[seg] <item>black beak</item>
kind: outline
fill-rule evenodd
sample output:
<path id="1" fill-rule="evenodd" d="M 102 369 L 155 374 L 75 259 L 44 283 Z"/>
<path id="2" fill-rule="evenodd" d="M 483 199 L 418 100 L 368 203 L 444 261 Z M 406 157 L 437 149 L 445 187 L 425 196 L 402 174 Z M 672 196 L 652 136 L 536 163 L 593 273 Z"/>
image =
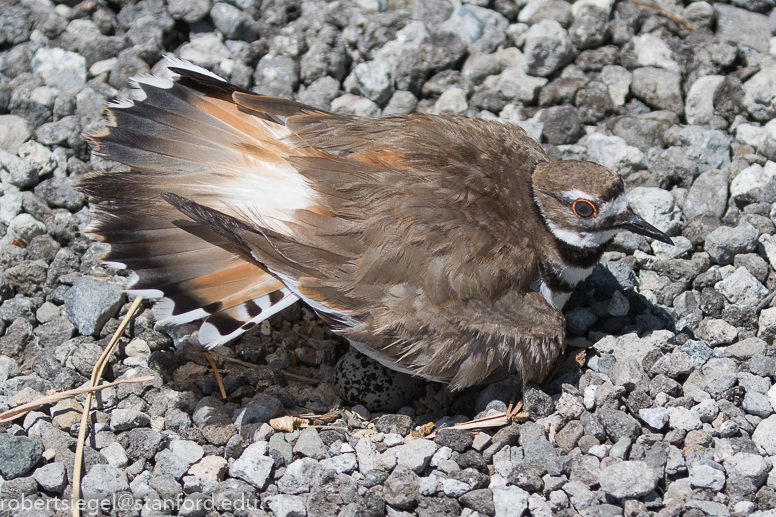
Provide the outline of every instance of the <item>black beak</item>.
<path id="1" fill-rule="evenodd" d="M 663 232 L 648 223 L 642 218 L 629 209 L 629 214 L 627 219 L 618 226 L 622 229 L 625 229 L 659 241 L 667 244 L 674 245 L 673 241 Z"/>

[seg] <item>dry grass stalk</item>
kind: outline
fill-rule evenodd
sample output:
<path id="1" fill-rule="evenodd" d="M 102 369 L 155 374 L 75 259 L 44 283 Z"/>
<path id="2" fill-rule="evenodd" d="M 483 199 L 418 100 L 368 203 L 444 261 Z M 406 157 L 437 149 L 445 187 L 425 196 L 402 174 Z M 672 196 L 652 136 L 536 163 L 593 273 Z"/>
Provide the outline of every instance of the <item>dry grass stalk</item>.
<path id="1" fill-rule="evenodd" d="M 83 453 L 88 423 L 88 417 L 92 402 L 93 393 L 91 390 L 87 394 L 82 415 L 74 460 L 72 500 L 72 517 L 80 517 L 80 488 Z M 101 378 L 110 357 L 113 353 L 118 343 L 120 338 L 143 299 L 142 297 L 136 297 L 105 350 L 98 360 L 94 367 L 90 381 L 90 387 L 96 388 Z"/>
<path id="2" fill-rule="evenodd" d="M 676 23 L 683 26 L 690 31 L 695 31 L 697 28 L 686 19 L 668 8 L 658 3 L 646 0 L 629 0 L 635 5 L 656 10 L 663 13 Z"/>
<path id="3" fill-rule="evenodd" d="M 217 367 L 208 351 L 203 351 L 203 354 L 208 361 L 212 368 L 222 397 L 226 401 L 227 397 L 223 383 Z"/>
<path id="4" fill-rule="evenodd" d="M 145 382 L 153 379 L 156 376 L 150 375 L 140 377 L 120 380 L 110 383 L 98 386 L 90 386 L 73 389 L 64 392 L 54 393 L 19 406 L 4 412 L 0 414 L 0 424 L 9 422 L 45 405 L 54 404 L 58 401 L 71 398 L 84 393 L 92 393 L 121 384 Z"/>

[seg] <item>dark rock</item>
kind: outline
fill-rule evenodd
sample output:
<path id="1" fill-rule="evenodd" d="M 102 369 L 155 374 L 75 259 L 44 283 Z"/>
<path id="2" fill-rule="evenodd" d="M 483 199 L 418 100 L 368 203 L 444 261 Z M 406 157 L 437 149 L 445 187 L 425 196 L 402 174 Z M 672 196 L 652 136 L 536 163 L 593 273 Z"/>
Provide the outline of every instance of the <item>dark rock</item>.
<path id="1" fill-rule="evenodd" d="M 406 415 L 400 415 L 390 414 L 388 415 L 384 415 L 377 420 L 375 426 L 378 431 L 386 434 L 390 433 L 394 433 L 406 436 L 412 428 L 414 424 L 413 419 Z"/>
<path id="2" fill-rule="evenodd" d="M 597 411 L 597 415 L 600 419 L 602 425 L 610 439 L 614 442 L 618 441 L 621 437 L 626 437 L 633 442 L 641 433 L 641 427 L 635 419 L 623 412 L 618 410 L 604 407 Z"/>
<path id="3" fill-rule="evenodd" d="M 0 473 L 7 481 L 22 476 L 31 470 L 38 462 L 42 458 L 43 449 L 42 445 L 36 441 L 25 437 L 18 437 L 3 433 L 0 436 Z"/>
<path id="4" fill-rule="evenodd" d="M 576 142 L 585 134 L 584 129 L 576 109 L 571 106 L 559 106 L 545 109 L 540 116 L 540 120 L 544 123 L 543 134 L 549 144 L 556 145 L 561 145 L 572 144 Z"/>
<path id="5" fill-rule="evenodd" d="M 449 447 L 455 451 L 462 453 L 473 444 L 473 437 L 471 433 L 467 431 L 458 429 L 451 429 L 443 428 L 438 431 L 434 439 L 434 442 L 441 446 L 445 446 Z"/>

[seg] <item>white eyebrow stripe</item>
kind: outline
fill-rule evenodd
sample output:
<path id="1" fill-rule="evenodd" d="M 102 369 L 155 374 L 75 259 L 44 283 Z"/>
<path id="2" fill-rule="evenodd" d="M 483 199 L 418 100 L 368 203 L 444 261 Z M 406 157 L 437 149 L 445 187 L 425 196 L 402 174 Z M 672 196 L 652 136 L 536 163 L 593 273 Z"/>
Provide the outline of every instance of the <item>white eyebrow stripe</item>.
<path id="1" fill-rule="evenodd" d="M 625 193 L 623 192 L 616 198 L 610 201 L 603 203 L 599 208 L 599 213 L 602 218 L 606 218 L 619 215 L 625 212 L 628 208 L 628 202 Z"/>

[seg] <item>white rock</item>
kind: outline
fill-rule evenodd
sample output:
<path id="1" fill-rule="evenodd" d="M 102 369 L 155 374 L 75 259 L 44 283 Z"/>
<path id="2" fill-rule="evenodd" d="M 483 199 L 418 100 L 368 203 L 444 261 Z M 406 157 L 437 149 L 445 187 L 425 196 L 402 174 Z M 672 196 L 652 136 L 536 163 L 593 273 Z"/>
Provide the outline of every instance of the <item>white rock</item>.
<path id="1" fill-rule="evenodd" d="M 762 420 L 757 426 L 752 436 L 752 439 L 761 451 L 770 456 L 776 455 L 776 415 L 772 415 L 766 419 Z"/>
<path id="2" fill-rule="evenodd" d="M 711 75 L 702 77 L 694 82 L 685 102 L 685 112 L 688 123 L 691 125 L 707 123 L 714 114 L 713 95 L 716 89 L 724 79 L 724 76 L 716 75 Z"/>
<path id="3" fill-rule="evenodd" d="M 521 517 L 528 506 L 529 494 L 525 491 L 515 486 L 497 486 L 491 488 L 496 517 Z"/>
<path id="4" fill-rule="evenodd" d="M 749 194 L 766 186 L 776 175 L 776 163 L 768 161 L 764 168 L 758 164 L 754 164 L 741 171 L 732 181 L 730 185 L 730 195 L 735 198 L 747 194 Z"/>
<path id="5" fill-rule="evenodd" d="M 211 68 L 230 57 L 230 53 L 228 49 L 221 40 L 215 33 L 205 34 L 182 45 L 178 50 L 178 56 L 182 59 L 189 61 L 197 65 L 207 68 Z"/>
<path id="6" fill-rule="evenodd" d="M 614 4 L 614 0 L 578 0 L 572 4 L 572 15 L 576 17 L 580 10 L 584 7 L 591 6 L 600 9 L 608 14 L 611 10 Z"/>
<path id="7" fill-rule="evenodd" d="M 588 154 L 593 160 L 605 166 L 616 170 L 624 176 L 628 176 L 643 159 L 643 153 L 636 147 L 628 146 L 623 138 L 616 136 L 607 136 L 596 132 L 587 136 Z"/>
<path id="8" fill-rule="evenodd" d="M 645 35 L 633 37 L 631 41 L 634 43 L 634 50 L 638 64 L 642 67 L 656 67 L 679 73 L 681 70 L 678 64 L 674 59 L 673 53 L 665 41 L 651 34 L 645 34 Z"/>
<path id="9" fill-rule="evenodd" d="M 633 74 L 623 67 L 616 65 L 607 65 L 602 69 L 600 78 L 602 83 L 606 85 L 610 97 L 613 103 L 617 106 L 621 106 L 625 104 L 625 100 L 629 92 Z"/>
<path id="10" fill-rule="evenodd" d="M 686 431 L 690 431 L 699 429 L 702 427 L 702 423 L 699 417 L 690 410 L 683 407 L 671 407 L 667 409 L 669 417 L 669 424 L 672 429 L 677 429 Z"/>
<path id="11" fill-rule="evenodd" d="M 539 91 L 547 84 L 548 80 L 543 77 L 536 77 L 528 75 L 522 67 L 507 67 L 498 75 L 490 76 L 485 79 L 484 83 L 487 87 L 500 92 L 509 100 L 515 100 L 523 102 L 533 102 L 537 96 Z"/>
<path id="12" fill-rule="evenodd" d="M 768 289 L 763 285 L 744 267 L 738 267 L 735 272 L 716 284 L 715 287 L 729 302 L 743 306 L 753 306 L 760 302 L 764 297 L 768 295 Z"/>
<path id="13" fill-rule="evenodd" d="M 67 51 L 57 47 L 52 48 L 41 48 L 36 51 L 31 62 L 33 72 L 41 76 L 48 86 L 55 88 L 67 93 L 76 93 L 82 89 L 86 82 L 86 59 L 77 53 Z"/>
<path id="14" fill-rule="evenodd" d="M 749 124 L 743 123 L 736 128 L 736 137 L 741 143 L 752 146 L 756 149 L 758 149 L 764 144 L 768 137 L 768 131 L 765 127 L 755 126 Z"/>
<path id="15" fill-rule="evenodd" d="M 461 88 L 454 87 L 446 90 L 436 101 L 433 109 L 433 113 L 449 113 L 460 114 L 468 109 L 466 94 Z"/>
<path id="16" fill-rule="evenodd" d="M 681 211 L 676 205 L 674 196 L 668 191 L 654 187 L 638 187 L 631 190 L 628 194 L 628 199 L 633 210 L 642 217 L 649 223 L 653 225 L 670 236 L 679 233 L 681 229 Z"/>

